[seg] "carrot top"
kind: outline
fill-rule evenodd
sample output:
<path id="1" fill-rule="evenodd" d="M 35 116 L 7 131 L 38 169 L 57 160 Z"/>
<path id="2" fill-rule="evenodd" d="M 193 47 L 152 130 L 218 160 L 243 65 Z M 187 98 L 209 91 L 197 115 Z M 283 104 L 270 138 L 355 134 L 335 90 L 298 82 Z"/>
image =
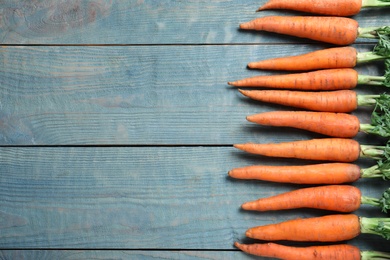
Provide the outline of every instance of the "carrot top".
<path id="1" fill-rule="evenodd" d="M 360 225 L 361 233 L 364 233 L 378 235 L 388 240 L 390 240 L 390 218 L 374 218 L 360 217 Z"/>
<path id="2" fill-rule="evenodd" d="M 361 169 L 361 178 L 375 178 L 380 177 L 384 180 L 390 180 L 390 162 L 386 160 L 379 160 L 376 165 L 369 167 L 370 168 Z"/>
<path id="3" fill-rule="evenodd" d="M 374 206 L 379 207 L 383 210 L 381 211 L 387 213 L 387 212 L 390 208 L 390 188 L 389 188 L 382 194 L 381 198 L 375 198 L 363 196 L 361 196 L 361 204 L 365 204 Z"/>
<path id="4" fill-rule="evenodd" d="M 389 106 L 390 102 L 390 96 L 385 94 L 381 94 L 376 100 L 375 106 L 372 113 L 371 118 L 371 124 L 360 124 L 360 131 L 371 134 L 379 135 L 385 137 L 390 137 L 390 110 Z"/>

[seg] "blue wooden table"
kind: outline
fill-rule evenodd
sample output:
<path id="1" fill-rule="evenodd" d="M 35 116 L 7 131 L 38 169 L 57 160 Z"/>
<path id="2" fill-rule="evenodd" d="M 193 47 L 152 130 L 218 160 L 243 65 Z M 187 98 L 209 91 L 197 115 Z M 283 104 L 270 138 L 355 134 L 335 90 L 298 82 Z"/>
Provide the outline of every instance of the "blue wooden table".
<path id="1" fill-rule="evenodd" d="M 3 0 L 0 6 L 0 259 L 155 259 L 253 259 L 233 248 L 234 241 L 252 242 L 243 235 L 249 227 L 300 217 L 318 216 L 330 213 L 317 210 L 295 210 L 266 213 L 245 212 L 239 209 L 243 202 L 295 189 L 301 186 L 253 181 L 239 181 L 228 178 L 226 173 L 232 168 L 255 164 L 282 165 L 308 163 L 296 160 L 272 159 L 244 154 L 231 146 L 235 143 L 252 142 L 264 143 L 319 138 L 323 136 L 304 131 L 255 126 L 245 120 L 245 116 L 263 111 L 292 109 L 286 107 L 250 101 L 225 82 L 250 76 L 275 73 L 245 69 L 249 61 L 299 54 L 332 46 L 301 39 L 268 33 L 238 31 L 238 24 L 262 16 L 274 14 L 289 15 L 297 13 L 270 11 L 259 13 L 254 12 L 265 0 L 250 1 L 232 0 L 201 1 L 153 0 L 29 1 Z M 371 10 L 362 12 L 354 17 L 362 27 L 390 24 L 389 10 Z M 366 250 L 388 250 L 388 243 L 371 235 L 363 235 L 347 242 Z M 367 196 L 378 196 L 389 184 L 379 180 L 368 180 L 355 183 Z M 357 67 L 360 73 L 379 75 L 383 74 L 383 64 L 375 63 Z M 359 134 L 355 140 L 368 144 L 381 143 L 381 139 Z M 366 216 L 385 216 L 376 209 L 363 207 L 357 213 Z M 359 93 L 383 93 L 383 88 L 362 86 L 356 89 Z M 361 51 L 372 50 L 373 42 L 359 40 L 354 46 Z M 369 111 L 360 109 L 354 112 L 363 121 L 369 121 Z M 372 161 L 358 160 L 360 166 L 372 165 Z"/>

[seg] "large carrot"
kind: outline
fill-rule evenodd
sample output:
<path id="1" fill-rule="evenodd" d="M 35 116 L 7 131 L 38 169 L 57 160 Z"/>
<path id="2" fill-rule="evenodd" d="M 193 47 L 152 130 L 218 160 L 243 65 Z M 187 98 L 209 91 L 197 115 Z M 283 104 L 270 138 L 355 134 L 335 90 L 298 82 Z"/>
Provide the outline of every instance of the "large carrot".
<path id="1" fill-rule="evenodd" d="M 334 242 L 352 239 L 363 233 L 367 233 L 379 235 L 386 239 L 390 239 L 390 218 L 372 218 L 360 217 L 354 214 L 344 214 L 340 215 L 328 215 L 320 217 L 316 217 L 303 219 L 295 219 L 273 224 L 264 225 L 251 228 L 246 231 L 246 236 L 251 238 L 270 241 L 281 240 L 304 241 Z"/>
<path id="2" fill-rule="evenodd" d="M 265 112 L 253 115 L 247 116 L 246 119 L 251 122 L 263 125 L 272 126 L 291 127 L 310 131 L 334 137 L 351 138 L 356 136 L 360 131 L 369 134 L 373 134 L 385 137 L 390 137 L 390 111 L 381 115 L 375 112 L 375 115 L 382 116 L 385 118 L 377 121 L 372 124 L 361 124 L 357 116 L 345 113 L 321 112 L 299 111 L 272 111 L 270 112 Z"/>
<path id="3" fill-rule="evenodd" d="M 303 16 L 266 16 L 247 22 L 240 24 L 240 29 L 249 30 L 257 30 L 278 33 L 330 43 L 338 45 L 349 45 L 355 42 L 358 37 L 365 38 L 379 38 L 378 33 L 388 33 L 389 28 L 385 26 L 372 28 L 363 28 L 359 27 L 358 22 L 350 18 L 338 17 Z"/>
<path id="4" fill-rule="evenodd" d="M 308 72 L 276 75 L 263 75 L 246 78 L 231 82 L 228 82 L 229 85 L 240 87 L 263 87 L 281 89 L 306 90 L 337 90 L 352 89 L 359 85 L 370 85 L 390 87 L 390 76 L 388 72 L 383 76 L 360 75 L 356 70 L 349 68 L 343 68 L 339 69 L 328 69 Z"/>
<path id="5" fill-rule="evenodd" d="M 362 8 L 373 7 L 381 7 L 390 6 L 390 2 L 383 0 L 345 0 L 341 1 L 329 0 L 312 0 L 300 1 L 278 0 L 270 0 L 257 10 L 258 11 L 274 9 L 282 9 L 298 11 L 325 15 L 338 16 L 351 16 L 359 13 Z"/>
<path id="6" fill-rule="evenodd" d="M 292 91 L 286 90 L 239 90 L 242 94 L 252 99 L 259 101 L 272 103 L 300 108 L 317 111 L 330 112 L 352 112 L 359 106 L 372 106 L 378 103 L 382 106 L 388 106 L 390 103 L 390 96 L 386 94 L 378 95 L 357 95 L 357 93 L 351 90 L 324 91 L 320 92 Z"/>
<path id="7" fill-rule="evenodd" d="M 387 146 L 383 146 L 361 145 L 356 141 L 352 139 L 338 138 L 326 138 L 322 139 L 317 139 L 296 141 L 277 143 L 255 144 L 256 143 L 235 144 L 234 147 L 247 152 L 271 157 L 292 158 L 315 160 L 346 162 L 353 162 L 360 158 L 370 158 L 379 160 L 389 157 L 388 153 L 390 150 Z"/>
<path id="8" fill-rule="evenodd" d="M 303 165 L 285 165 L 281 166 L 271 165 L 254 165 L 235 168 L 229 171 L 228 175 L 233 178 L 247 180 L 258 180 L 284 183 L 307 184 L 337 184 L 354 182 L 362 178 L 382 178 L 385 180 L 390 180 L 390 163 L 385 161 L 378 161 L 378 163 L 368 168 L 361 168 L 355 164 L 347 163 L 327 163 Z"/>
<path id="9" fill-rule="evenodd" d="M 284 210 L 288 209 L 307 208 L 321 209 L 342 212 L 352 212 L 358 210 L 362 204 L 372 205 L 381 208 L 384 213 L 390 208 L 390 189 L 386 190 L 380 199 L 364 196 L 363 197 L 360 189 L 350 185 L 327 185 L 317 187 L 303 188 L 287 192 L 273 196 L 259 199 L 254 201 L 250 201 L 241 205 L 244 210 L 265 211 Z"/>
<path id="10" fill-rule="evenodd" d="M 258 243 L 254 244 L 243 244 L 235 242 L 235 246 L 244 252 L 253 255 L 264 257 L 269 257 L 287 260 L 311 260 L 315 259 L 320 260 L 359 260 L 390 259 L 390 253 L 375 251 L 361 251 L 359 248 L 352 245 L 345 244 L 299 247 L 288 246 L 272 243 L 266 243 L 262 244 Z"/>
<path id="11" fill-rule="evenodd" d="M 388 52 L 379 54 L 376 50 L 383 50 L 377 45 L 372 52 L 359 52 L 354 48 L 349 46 L 345 47 L 338 47 L 319 50 L 299 55 L 275 58 L 274 58 L 248 63 L 248 67 L 252 69 L 275 70 L 279 70 L 302 71 L 322 69 L 341 68 L 352 68 L 359 64 L 366 63 L 373 61 L 382 60 L 390 57 L 390 51 L 387 43 L 386 47 Z"/>

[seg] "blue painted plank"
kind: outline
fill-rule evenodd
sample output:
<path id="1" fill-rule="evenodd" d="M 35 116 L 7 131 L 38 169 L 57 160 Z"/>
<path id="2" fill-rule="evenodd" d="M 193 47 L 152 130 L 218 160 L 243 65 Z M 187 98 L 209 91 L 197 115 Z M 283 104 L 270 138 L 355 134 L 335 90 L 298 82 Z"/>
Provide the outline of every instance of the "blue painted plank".
<path id="1" fill-rule="evenodd" d="M 250 70 L 246 69 L 246 64 L 250 61 L 303 53 L 324 47 L 315 45 L 275 45 L 251 46 L 173 46 L 57 47 L 5 47 L 0 50 L 0 144 L 6 145 L 121 144 L 137 145 L 142 144 L 154 145 L 159 144 L 229 144 L 249 141 L 266 141 L 270 138 L 281 140 L 306 138 L 308 133 L 301 131 L 281 131 L 279 136 L 268 132 L 269 128 L 260 128 L 245 120 L 246 115 L 272 110 L 281 109 L 287 110 L 291 108 L 251 101 L 243 96 L 233 87 L 228 86 L 225 82 L 251 76 L 273 74 L 274 72 Z M 380 75 L 384 72 L 381 63 L 359 66 L 358 71 L 363 74 Z M 385 90 L 380 87 L 359 87 L 355 89 L 360 93 L 377 93 Z M 369 112 L 364 110 L 356 112 L 363 121 L 368 121 Z M 357 45 L 360 51 L 370 50 L 373 45 Z"/>
<path id="2" fill-rule="evenodd" d="M 184 259 L 188 260 L 201 259 L 213 260 L 224 259 L 252 259 L 254 258 L 241 252 L 223 251 L 172 251 L 130 250 L 126 251 L 108 250 L 2 250 L 0 253 L 0 259 L 17 259 L 21 260 L 36 259 L 44 260 L 61 259 L 77 260 L 90 259 L 165 259 L 180 260 Z"/>
<path id="3" fill-rule="evenodd" d="M 88 1 L 74 0 L 25 1 L 5 0 L 0 3 L 1 24 L 0 29 L 0 42 L 4 44 L 193 44 L 216 43 L 236 43 L 303 42 L 303 40 L 274 34 L 242 32 L 238 30 L 239 23 L 248 21 L 258 17 L 269 15 L 303 15 L 301 13 L 282 11 L 267 11 L 256 13 L 255 10 L 267 0 L 254 1 L 226 0 L 211 1 L 147 0 L 92 0 Z M 386 25 L 390 24 L 390 19 L 387 14 L 388 9 L 369 9 L 354 17 L 362 27 Z"/>
<path id="4" fill-rule="evenodd" d="M 245 155 L 231 147 L 200 147 L 10 147 L 0 148 L 0 248 L 7 249 L 16 248 L 105 249 L 233 249 L 233 241 L 249 242 L 243 238 L 245 230 L 253 226 L 277 222 L 293 218 L 323 215 L 330 212 L 307 210 L 295 210 L 258 213 L 240 211 L 240 205 L 244 202 L 290 190 L 301 186 L 250 181 L 236 181 L 227 177 L 227 171 L 234 167 L 257 164 L 287 164 L 298 163 L 293 161 L 261 158 L 254 156 Z M 389 184 L 381 180 L 361 180 L 355 184 L 367 196 L 378 196 Z M 382 239 L 371 235 L 364 235 L 349 242 L 365 249 L 385 250 L 387 246 Z M 366 216 L 385 216 L 377 209 L 364 207 L 356 213 Z M 369 166 L 371 162 L 359 161 L 362 166 Z"/>

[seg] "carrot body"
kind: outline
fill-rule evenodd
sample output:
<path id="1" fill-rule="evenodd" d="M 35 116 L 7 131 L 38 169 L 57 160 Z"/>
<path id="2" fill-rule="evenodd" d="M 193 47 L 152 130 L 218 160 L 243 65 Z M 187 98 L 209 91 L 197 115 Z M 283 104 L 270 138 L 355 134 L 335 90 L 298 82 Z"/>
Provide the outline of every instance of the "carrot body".
<path id="1" fill-rule="evenodd" d="M 349 0 L 345 1 L 325 0 L 297 0 L 293 1 L 285 0 L 269 0 L 268 2 L 258 9 L 258 11 L 264 10 L 275 9 L 282 9 L 299 11 L 304 12 L 335 16 L 351 16 L 356 14 L 360 12 L 362 5 L 362 0 Z"/>
<path id="2" fill-rule="evenodd" d="M 283 34 L 325 42 L 340 45 L 349 45 L 355 42 L 355 41 L 358 36 L 358 22 L 350 18 L 338 17 L 304 16 L 268 16 L 264 17 L 261 17 L 245 23 L 240 24 L 240 29 L 253 30 L 260 30 Z"/>
<path id="3" fill-rule="evenodd" d="M 343 212 L 352 212 L 360 208 L 361 202 L 361 193 L 359 189 L 353 186 L 347 185 L 329 185 L 325 186 L 313 187 L 299 189 L 269 197 L 247 202 L 242 205 L 242 208 L 246 210 L 267 211 L 303 208 L 311 208 Z"/>
<path id="4" fill-rule="evenodd" d="M 297 166 L 278 166 L 256 165 L 232 169 L 229 173 L 229 177 L 240 179 L 251 179 L 284 183 L 309 184 L 338 184 L 357 181 L 361 176 L 360 167 L 354 164 L 346 163 L 325 163 L 319 164 Z"/>
<path id="5" fill-rule="evenodd" d="M 279 75 L 264 75 L 251 77 L 228 83 L 230 85 L 238 87 L 264 87 L 282 89 L 307 90 L 338 90 L 351 89 L 356 87 L 358 83 L 358 75 L 357 71 L 349 68 L 342 69 L 331 69 L 314 71 L 310 72 Z"/>
<path id="6" fill-rule="evenodd" d="M 327 215 L 322 217 L 288 220 L 288 221 L 251 228 L 246 231 L 246 236 L 251 238 L 270 241 L 281 240 L 306 241 L 332 242 L 348 240 L 354 238 L 360 234 L 360 222 L 359 217 L 353 214 L 343 214 L 341 215 Z"/>
<path id="7" fill-rule="evenodd" d="M 356 66 L 357 60 L 357 52 L 355 48 L 351 47 L 339 47 L 335 48 L 330 48 L 307 53 L 306 54 L 293 56 L 276 58 L 270 59 L 254 62 L 249 62 L 248 67 L 253 69 L 274 70 L 289 70 L 293 71 L 295 70 L 300 71 L 321 69 L 344 68 L 352 68 Z M 334 2 L 341 2 L 339 1 L 335 1 L 331 0 Z"/>
<path id="8" fill-rule="evenodd" d="M 356 92 L 349 90 L 326 91 L 322 92 L 307 92 L 299 91 L 277 90 L 240 90 L 241 93 L 246 96 L 255 100 L 289 106 L 311 110 L 329 112 L 350 112 L 355 110 L 358 106 L 357 96 Z"/>
<path id="9" fill-rule="evenodd" d="M 247 116 L 248 121 L 263 125 L 275 126 L 290 127 L 307 130 L 313 132 L 335 137 L 352 138 L 358 134 L 360 127 L 360 121 L 356 116 L 344 113 L 320 112 L 298 111 L 272 111 L 263 113 Z"/>
<path id="10" fill-rule="evenodd" d="M 327 260 L 331 259 L 336 260 L 360 260 L 361 256 L 360 249 L 354 246 L 346 244 L 334 245 L 320 246 L 298 247 L 286 246 L 273 243 L 255 244 L 246 245 L 236 242 L 235 246 L 244 252 L 254 255 L 264 257 L 269 257 L 288 260 L 311 260 L 315 259 L 322 260 Z"/>
<path id="11" fill-rule="evenodd" d="M 250 153 L 273 157 L 292 158 L 315 160 L 335 161 L 342 162 L 352 162 L 358 159 L 360 154 L 360 146 L 358 142 L 352 139 L 336 138 L 326 138 L 324 139 L 317 139 L 296 141 L 277 143 L 260 144 L 250 143 L 233 145 L 237 148 Z"/>

